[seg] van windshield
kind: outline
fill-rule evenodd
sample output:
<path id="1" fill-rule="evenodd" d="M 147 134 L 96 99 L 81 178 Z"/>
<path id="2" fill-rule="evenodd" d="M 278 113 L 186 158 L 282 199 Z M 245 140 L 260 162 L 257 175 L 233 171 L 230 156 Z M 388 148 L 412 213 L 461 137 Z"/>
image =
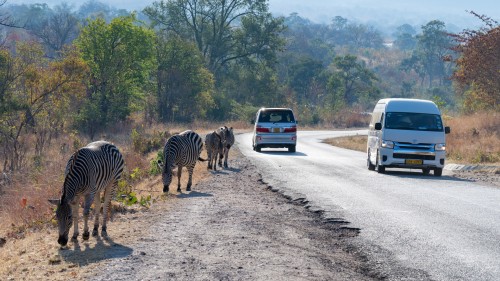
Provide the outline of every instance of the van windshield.
<path id="1" fill-rule="evenodd" d="M 409 130 L 428 131 L 443 131 L 443 126 L 442 121 L 440 115 L 432 114 L 415 113 L 401 112 L 388 112 L 385 117 L 385 128 L 388 129 Z"/>
<path id="2" fill-rule="evenodd" d="M 292 112 L 288 110 L 266 110 L 261 112 L 259 116 L 258 122 L 263 122 L 282 123 L 291 123 L 295 122 L 295 120 Z"/>

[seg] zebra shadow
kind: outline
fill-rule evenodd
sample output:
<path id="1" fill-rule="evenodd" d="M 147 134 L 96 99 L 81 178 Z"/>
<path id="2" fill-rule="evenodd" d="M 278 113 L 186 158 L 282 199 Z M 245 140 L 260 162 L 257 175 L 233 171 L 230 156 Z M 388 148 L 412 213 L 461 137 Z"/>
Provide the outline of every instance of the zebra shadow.
<path id="1" fill-rule="evenodd" d="M 133 251 L 132 248 L 116 243 L 109 237 L 103 238 L 99 236 L 95 238 L 95 243 L 91 240 L 80 243 L 81 242 L 74 242 L 72 249 L 71 247 L 64 249 L 59 249 L 59 254 L 62 260 L 78 266 L 85 266 L 102 261 L 103 260 L 126 257 L 131 255 Z"/>
<path id="2" fill-rule="evenodd" d="M 182 199 L 190 198 L 207 197 L 213 197 L 213 195 L 209 193 L 198 192 L 196 191 L 192 191 L 188 193 L 181 193 L 176 196 L 177 198 Z"/>

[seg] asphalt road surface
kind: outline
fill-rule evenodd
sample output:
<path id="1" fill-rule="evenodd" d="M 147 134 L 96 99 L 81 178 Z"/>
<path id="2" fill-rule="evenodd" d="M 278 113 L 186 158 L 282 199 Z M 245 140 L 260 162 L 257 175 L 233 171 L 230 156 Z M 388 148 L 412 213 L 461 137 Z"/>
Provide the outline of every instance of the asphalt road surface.
<path id="1" fill-rule="evenodd" d="M 309 207 L 323 211 L 325 216 L 349 222 L 348 226 L 360 230 L 355 242 L 365 252 L 371 263 L 382 271 L 401 271 L 408 271 L 408 279 L 452 280 L 500 280 L 500 189 L 448 176 L 445 170 L 442 177 L 426 176 L 419 170 L 401 170 L 387 169 L 386 175 L 367 170 L 365 153 L 334 147 L 320 142 L 326 138 L 347 135 L 366 134 L 366 130 L 356 131 L 306 131 L 298 133 L 297 153 L 290 153 L 285 149 L 264 149 L 259 153 L 252 150 L 251 134 L 247 133 L 235 136 L 239 149 L 260 169 L 264 181 L 295 199 L 302 199 L 308 202 Z"/>

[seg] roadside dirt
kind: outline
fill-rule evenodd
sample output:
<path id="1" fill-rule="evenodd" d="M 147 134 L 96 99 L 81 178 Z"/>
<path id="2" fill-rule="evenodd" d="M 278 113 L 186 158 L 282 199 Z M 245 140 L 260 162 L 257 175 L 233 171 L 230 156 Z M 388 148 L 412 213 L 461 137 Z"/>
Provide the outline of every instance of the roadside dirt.
<path id="1" fill-rule="evenodd" d="M 192 192 L 186 193 L 184 184 L 181 193 L 171 193 L 155 203 L 148 209 L 129 209 L 123 214 L 115 214 L 113 221 L 108 225 L 109 239 L 91 237 L 89 241 L 70 243 L 68 249 L 60 249 L 57 244 L 55 227 L 29 235 L 24 239 L 8 243 L 2 250 L 1 258 L 6 261 L 0 270 L 0 280 L 209 280 L 377 280 L 386 277 L 369 270 L 367 260 L 350 243 L 350 238 L 357 235 L 357 231 L 346 228 L 343 221 L 322 220 L 321 214 L 307 210 L 300 202 L 292 202 L 279 193 L 275 192 L 263 182 L 256 168 L 235 150 L 229 160 L 230 169 L 206 172 L 210 174 L 206 179 L 194 184 Z M 160 185 L 158 178 L 151 180 L 151 184 Z"/>

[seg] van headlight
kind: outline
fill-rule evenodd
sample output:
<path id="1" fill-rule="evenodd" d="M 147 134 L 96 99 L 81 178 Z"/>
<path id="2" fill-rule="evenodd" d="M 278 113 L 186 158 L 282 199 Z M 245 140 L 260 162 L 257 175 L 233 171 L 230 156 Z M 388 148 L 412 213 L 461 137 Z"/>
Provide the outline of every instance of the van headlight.
<path id="1" fill-rule="evenodd" d="M 446 149 L 446 144 L 442 143 L 438 144 L 435 144 L 435 151 L 445 151 Z"/>
<path id="2" fill-rule="evenodd" d="M 390 149 L 394 148 L 394 143 L 392 141 L 382 140 L 381 147 L 386 148 L 390 148 Z"/>

